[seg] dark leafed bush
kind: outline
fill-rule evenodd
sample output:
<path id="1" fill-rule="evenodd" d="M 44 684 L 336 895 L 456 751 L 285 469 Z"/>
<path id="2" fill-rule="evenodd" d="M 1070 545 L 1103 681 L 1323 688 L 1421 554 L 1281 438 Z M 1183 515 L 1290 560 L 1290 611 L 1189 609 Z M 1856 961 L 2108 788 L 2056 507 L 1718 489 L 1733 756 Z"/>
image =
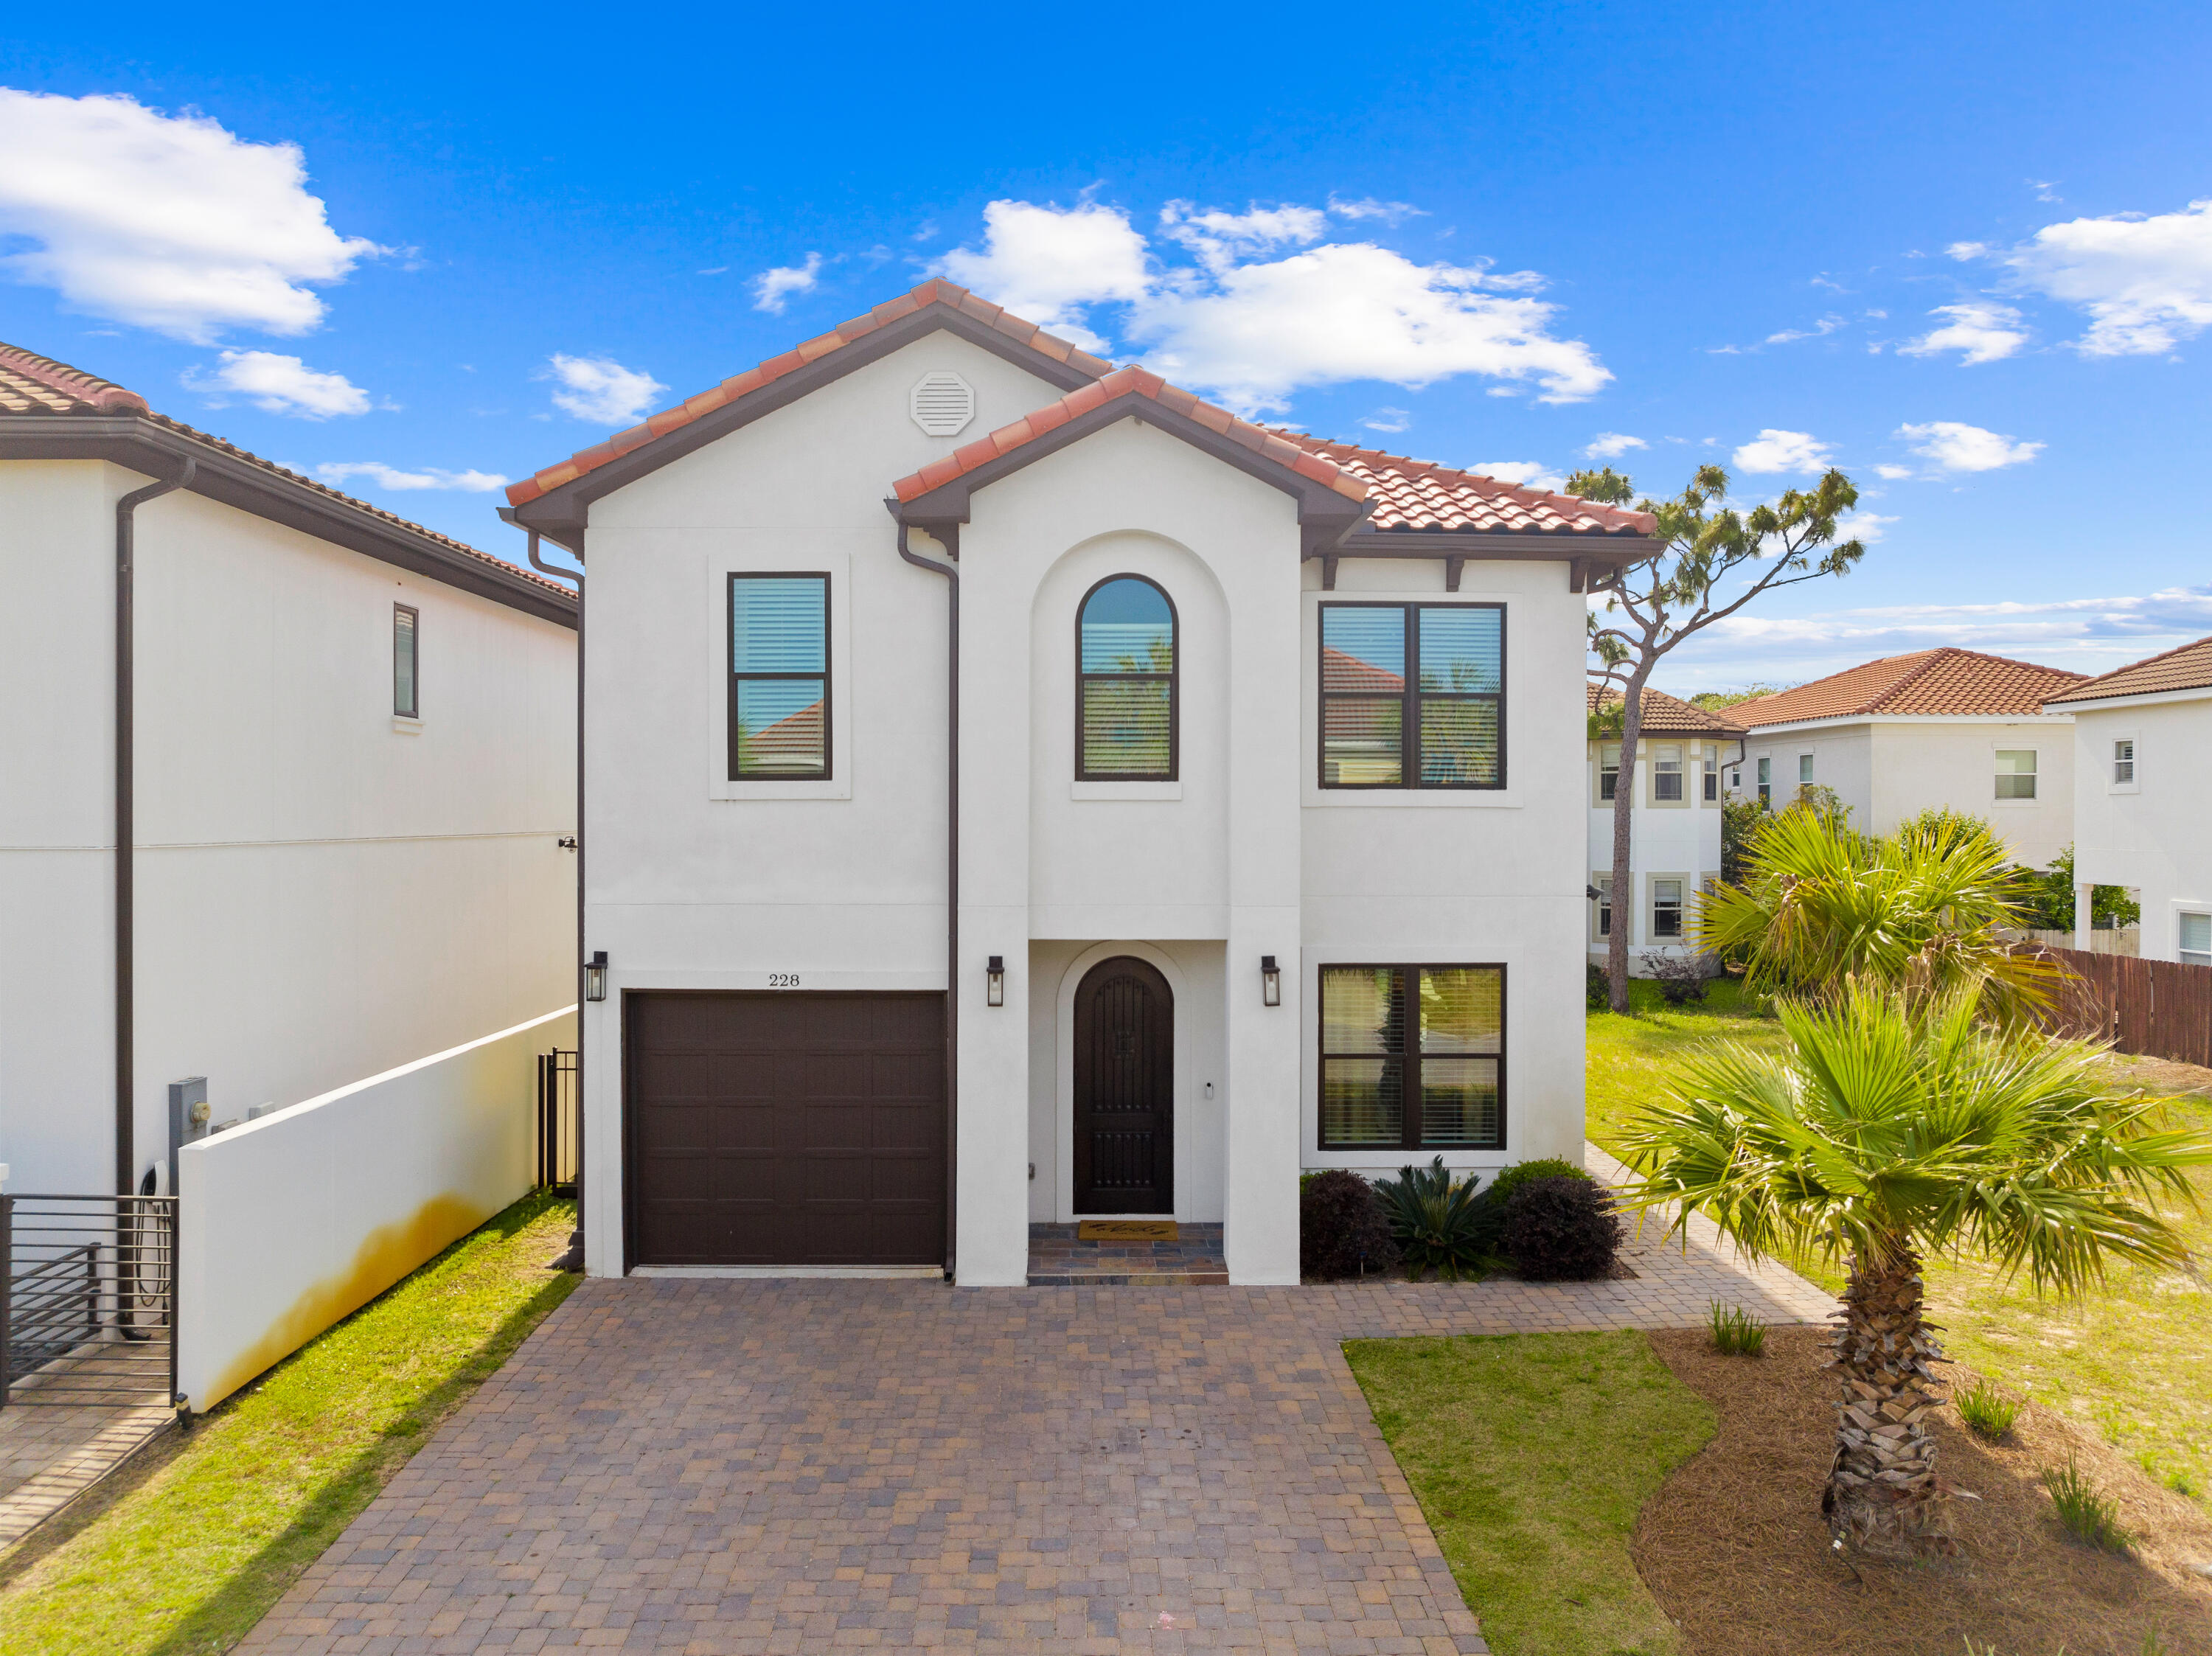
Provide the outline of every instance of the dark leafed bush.
<path id="1" fill-rule="evenodd" d="M 1607 968 L 1591 962 L 1587 968 L 1586 980 L 1586 1000 L 1588 1010 L 1595 1011 L 1610 1010 L 1610 986 Z"/>
<path id="2" fill-rule="evenodd" d="M 1701 955 L 1669 954 L 1656 950 L 1643 955 L 1645 968 L 1667 1004 L 1703 1004 L 1707 995 L 1711 981 L 1708 959 Z"/>
<path id="3" fill-rule="evenodd" d="M 1373 1186 L 1358 1174 L 1340 1169 L 1321 1172 L 1302 1180 L 1300 1200 L 1301 1275 L 1314 1279 L 1334 1279 L 1388 1271 L 1400 1258 L 1383 1205 Z"/>
<path id="4" fill-rule="evenodd" d="M 1502 1170 L 1482 1192 L 1474 1204 L 1474 1220 L 1476 1242 L 1481 1253 L 1495 1255 L 1502 1253 L 1508 1201 L 1521 1186 L 1536 1179 L 1559 1177 L 1586 1179 L 1589 1176 L 1576 1165 L 1559 1158 L 1536 1158 L 1516 1163 Z"/>
<path id="5" fill-rule="evenodd" d="M 1624 1232 L 1609 1192 L 1597 1182 L 1580 1174 L 1531 1179 L 1512 1192 L 1506 1203 L 1504 1247 L 1521 1276 L 1532 1280 L 1588 1280 L 1607 1277 L 1613 1265 Z"/>

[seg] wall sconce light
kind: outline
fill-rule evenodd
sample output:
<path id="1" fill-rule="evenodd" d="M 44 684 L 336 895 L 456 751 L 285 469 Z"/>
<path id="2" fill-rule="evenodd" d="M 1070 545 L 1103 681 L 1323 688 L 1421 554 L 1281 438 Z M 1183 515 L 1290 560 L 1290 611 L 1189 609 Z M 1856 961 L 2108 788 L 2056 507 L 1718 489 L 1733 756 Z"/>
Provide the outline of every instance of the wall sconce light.
<path id="1" fill-rule="evenodd" d="M 1276 1007 L 1280 1005 L 1280 974 L 1276 957 L 1272 955 L 1262 955 L 1261 965 L 1263 1006 Z"/>
<path id="2" fill-rule="evenodd" d="M 987 971 L 987 1006 L 996 1008 L 1004 1006 L 1004 956 L 994 955 L 988 958 Z"/>
<path id="3" fill-rule="evenodd" d="M 606 977 L 608 967 L 607 951 L 599 950 L 592 954 L 585 967 L 585 998 L 592 1002 L 603 1002 L 606 997 Z"/>

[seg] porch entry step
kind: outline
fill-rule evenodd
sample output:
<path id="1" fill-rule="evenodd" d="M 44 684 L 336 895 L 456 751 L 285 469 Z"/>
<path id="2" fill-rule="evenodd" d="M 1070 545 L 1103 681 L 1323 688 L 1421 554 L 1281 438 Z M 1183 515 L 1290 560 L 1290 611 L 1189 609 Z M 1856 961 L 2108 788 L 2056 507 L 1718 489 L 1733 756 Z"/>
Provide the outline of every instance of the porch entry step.
<path id="1" fill-rule="evenodd" d="M 1088 1221 L 1066 1224 L 1031 1224 L 1027 1283 L 1034 1286 L 1106 1286 L 1227 1285 L 1229 1279 L 1223 1252 L 1223 1227 L 1218 1223 L 1179 1223 L 1170 1221 Z"/>

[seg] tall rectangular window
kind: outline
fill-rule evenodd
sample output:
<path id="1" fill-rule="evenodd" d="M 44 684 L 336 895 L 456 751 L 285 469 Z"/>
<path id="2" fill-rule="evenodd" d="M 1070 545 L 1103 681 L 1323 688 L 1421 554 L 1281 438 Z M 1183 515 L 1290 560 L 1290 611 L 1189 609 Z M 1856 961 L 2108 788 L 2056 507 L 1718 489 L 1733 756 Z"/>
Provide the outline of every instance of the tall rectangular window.
<path id="1" fill-rule="evenodd" d="M 1613 882 L 1610 874 L 1595 876 L 1591 883 L 1598 894 L 1595 907 L 1595 936 L 1601 939 L 1609 937 L 1612 925 L 1613 906 Z"/>
<path id="2" fill-rule="evenodd" d="M 419 676 L 419 612 L 410 606 L 394 604 L 393 619 L 392 659 L 393 666 L 393 710 L 396 716 L 420 719 Z"/>
<path id="3" fill-rule="evenodd" d="M 1996 754 L 1995 798 L 2002 799 L 2033 799 L 2036 798 L 2037 753 L 2033 750 L 1998 750 Z"/>
<path id="4" fill-rule="evenodd" d="M 1599 798 L 1604 802 L 1611 802 L 1616 798 L 1620 752 L 1620 743 L 1601 743 L 1599 749 Z"/>
<path id="5" fill-rule="evenodd" d="M 817 573 L 730 574 L 729 579 L 730 649 L 729 761 L 731 779 L 828 779 L 830 775 L 830 719 L 829 642 L 829 575 Z"/>
<path id="6" fill-rule="evenodd" d="M 1762 804 L 1771 804 L 1771 758 L 1760 757 L 1756 761 L 1757 795 Z"/>
<path id="7" fill-rule="evenodd" d="M 1682 747 L 1678 743 L 1659 743 L 1652 748 L 1652 790 L 1655 801 L 1664 803 L 1680 802 L 1684 798 Z"/>
<path id="8" fill-rule="evenodd" d="M 2135 741 L 2130 738 L 2115 739 L 2113 745 L 2112 780 L 2117 785 L 2130 785 L 2136 781 L 2136 766 Z"/>
<path id="9" fill-rule="evenodd" d="M 1504 1146 L 1504 968 L 1501 966 L 1406 966 L 1327 967 L 1322 969 L 1320 1145 L 1325 1149 L 1501 1149 Z"/>
<path id="10" fill-rule="evenodd" d="M 1798 755 L 1798 781 L 1801 786 L 1811 785 L 1814 779 L 1814 757 L 1813 754 L 1806 753 Z"/>
<path id="11" fill-rule="evenodd" d="M 2184 963 L 2212 967 L 2212 914 L 2184 913 L 2179 916 L 2179 958 Z"/>
<path id="12" fill-rule="evenodd" d="M 1719 770 L 1717 749 L 1710 745 L 1704 749 L 1702 771 L 1703 779 L 1702 799 L 1707 803 L 1716 803 L 1719 797 Z"/>
<path id="13" fill-rule="evenodd" d="M 1498 789 L 1505 786 L 1504 604 L 1395 604 L 1349 603 L 1323 605 L 1321 613 L 1320 777 L 1323 787 Z"/>
<path id="14" fill-rule="evenodd" d="M 1669 877 L 1654 877 L 1651 883 L 1651 937 L 1656 940 L 1680 938 L 1683 934 L 1683 879 Z"/>

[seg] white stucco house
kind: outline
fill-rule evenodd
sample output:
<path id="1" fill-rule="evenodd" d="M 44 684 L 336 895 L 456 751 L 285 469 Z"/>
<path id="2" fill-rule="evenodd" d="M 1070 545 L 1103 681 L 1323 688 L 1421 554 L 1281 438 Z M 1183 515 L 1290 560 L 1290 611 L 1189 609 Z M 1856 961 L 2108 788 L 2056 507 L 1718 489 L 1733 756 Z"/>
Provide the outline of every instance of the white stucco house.
<path id="1" fill-rule="evenodd" d="M 169 1083 L 203 1077 L 213 1126 L 298 1102 L 565 1007 L 574 1000 L 574 825 L 575 601 L 572 591 L 290 473 L 149 409 L 142 396 L 26 349 L 0 345 L 0 590 L 10 622 L 0 674 L 0 1154 L 12 1192 L 134 1191 L 169 1151 Z"/>
<path id="2" fill-rule="evenodd" d="M 2078 683 L 2048 700 L 2047 709 L 2073 720 L 2077 947 L 2089 948 L 2091 888 L 2101 884 L 2130 888 L 2141 905 L 2141 957 L 2212 967 L 2212 638 L 2207 638 Z"/>
<path id="3" fill-rule="evenodd" d="M 1877 660 L 1729 709 L 1747 728 L 1742 763 L 1729 767 L 1726 786 L 1733 797 L 1761 798 L 1780 810 L 1807 784 L 1831 788 L 1850 808 L 1857 828 L 1885 834 L 1926 810 L 1945 807 L 1991 822 L 2022 865 L 2046 868 L 2074 838 L 2074 748 L 2069 714 L 2045 704 L 2083 676 L 2066 670 L 1948 646 Z"/>
<path id="4" fill-rule="evenodd" d="M 1590 902 L 1587 929 L 1589 960 L 1597 964 L 1607 959 L 1612 925 L 1626 925 L 1632 974 L 1649 974 L 1644 955 L 1694 954 L 1688 935 L 1696 895 L 1722 876 L 1723 773 L 1741 760 L 1744 731 L 1728 713 L 1713 713 L 1649 688 L 1643 692 L 1638 750 L 1632 779 L 1631 864 L 1635 889 L 1630 904 L 1616 904 L 1613 867 L 1614 804 L 1620 774 L 1620 743 L 1593 737 L 1588 744 L 1589 889 L 1600 894 Z M 1584 703 L 1589 715 L 1619 706 L 1620 694 L 1588 683 Z"/>
<path id="5" fill-rule="evenodd" d="M 1107 1216 L 1220 1223 L 1234 1281 L 1295 1282 L 1300 1169 L 1579 1156 L 1583 1130 L 1583 732 L 1584 587 L 1650 546 L 1650 519 L 1249 423 L 1130 367 L 1119 371 L 950 284 L 933 281 L 511 488 L 510 519 L 585 559 L 585 951 L 599 980 L 584 1005 L 586 1259 L 590 1271 L 933 1270 L 973 1286 L 1024 1283 L 1032 1224 Z"/>

